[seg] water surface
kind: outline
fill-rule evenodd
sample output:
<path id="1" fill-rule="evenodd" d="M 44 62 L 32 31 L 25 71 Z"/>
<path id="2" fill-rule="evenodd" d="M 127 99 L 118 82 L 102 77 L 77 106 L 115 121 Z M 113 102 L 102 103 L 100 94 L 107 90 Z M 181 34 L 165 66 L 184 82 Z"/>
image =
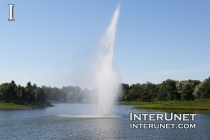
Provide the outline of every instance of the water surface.
<path id="1" fill-rule="evenodd" d="M 90 104 L 69 104 L 61 103 L 59 104 L 55 104 L 55 107 L 43 108 L 44 109 L 22 110 L 16 110 L 0 111 L 0 133 L 1 139 L 29 139 L 33 140 L 42 139 L 122 139 L 126 139 L 130 140 L 137 139 L 206 139 L 204 140 L 210 139 L 210 128 L 209 130 L 210 122 L 210 114 L 203 114 L 197 113 L 196 117 L 194 122 L 186 122 L 189 123 L 196 123 L 196 129 L 131 129 L 129 124 L 134 122 L 129 121 L 129 112 L 138 113 L 157 113 L 162 111 L 148 110 L 137 110 L 133 108 L 133 105 L 114 105 L 115 111 L 114 113 L 113 111 L 111 116 L 99 117 L 94 116 L 94 105 Z M 153 122 L 145 121 L 141 122 L 139 121 L 135 123 L 155 123 Z M 175 121 L 169 123 L 184 123 Z M 163 121 L 159 123 L 168 123 Z"/>

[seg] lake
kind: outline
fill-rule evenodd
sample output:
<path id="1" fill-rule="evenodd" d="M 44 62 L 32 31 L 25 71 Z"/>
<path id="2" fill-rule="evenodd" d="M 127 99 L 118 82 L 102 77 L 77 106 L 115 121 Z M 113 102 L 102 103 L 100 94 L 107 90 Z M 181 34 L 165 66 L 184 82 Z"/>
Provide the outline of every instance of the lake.
<path id="1" fill-rule="evenodd" d="M 137 139 L 184 139 L 188 140 L 189 139 L 202 139 L 206 140 L 210 139 L 210 114 L 206 114 L 196 113 L 195 120 L 193 121 L 169 121 L 171 122 L 163 121 L 129 121 L 129 113 L 132 112 L 137 114 L 140 113 L 165 113 L 165 112 L 150 110 L 141 110 L 133 109 L 134 105 L 115 105 L 114 107 L 115 111 L 113 112 L 111 116 L 100 117 L 94 116 L 94 110 L 92 109 L 96 105 L 90 104 L 77 104 L 59 103 L 52 107 L 44 108 L 40 109 L 26 110 L 0 110 L 0 139 L 4 139 L 33 140 L 42 139 L 46 140 L 51 139 L 78 139 L 76 140 L 85 139 L 90 140 L 88 139 L 116 140 L 122 140 L 126 139 L 130 140 Z M 176 125 L 185 123 L 190 124 L 196 124 L 196 128 L 190 129 L 177 129 L 173 128 L 167 129 L 162 128 L 156 129 L 130 128 L 131 123 L 159 123 L 163 124 L 172 123 L 176 124 Z"/>

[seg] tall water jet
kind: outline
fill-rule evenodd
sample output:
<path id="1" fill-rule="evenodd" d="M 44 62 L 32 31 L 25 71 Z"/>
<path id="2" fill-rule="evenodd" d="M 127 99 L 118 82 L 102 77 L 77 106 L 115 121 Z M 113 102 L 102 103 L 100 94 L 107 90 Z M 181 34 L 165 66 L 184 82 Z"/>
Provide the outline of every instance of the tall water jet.
<path id="1" fill-rule="evenodd" d="M 116 98 L 119 91 L 120 81 L 120 77 L 116 70 L 114 70 L 112 65 L 113 61 L 114 49 L 114 44 L 116 31 L 117 23 L 120 11 L 119 10 L 120 7 L 118 6 L 114 13 L 114 15 L 102 41 L 102 49 L 100 53 L 99 54 L 99 64 L 95 77 L 95 81 L 98 93 L 98 111 L 99 115 L 105 115 L 110 114 Z"/>

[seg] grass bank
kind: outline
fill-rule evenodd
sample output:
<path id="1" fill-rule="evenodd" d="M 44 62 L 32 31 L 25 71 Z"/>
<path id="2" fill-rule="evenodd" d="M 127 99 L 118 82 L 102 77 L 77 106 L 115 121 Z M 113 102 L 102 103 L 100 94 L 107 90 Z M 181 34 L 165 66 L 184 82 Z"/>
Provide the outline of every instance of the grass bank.
<path id="1" fill-rule="evenodd" d="M 42 106 L 28 105 L 23 105 L 12 103 L 10 103 L 0 102 L 0 110 L 16 110 L 31 109 L 39 108 L 48 107 L 46 106 Z M 51 106 L 53 106 L 52 104 Z"/>
<path id="2" fill-rule="evenodd" d="M 163 101 L 147 102 L 145 103 L 140 106 L 135 107 L 135 108 L 146 109 L 164 109 L 181 110 L 210 110 L 210 99 L 199 99 L 201 100 L 187 101 Z"/>
<path id="3" fill-rule="evenodd" d="M 143 102 L 135 101 L 125 101 L 121 102 L 117 102 L 116 104 L 120 104 L 129 105 L 142 105 L 147 104 L 147 102 Z"/>
<path id="4" fill-rule="evenodd" d="M 20 105 L 12 103 L 8 103 L 0 102 L 0 109 L 3 110 L 10 110 L 15 109 L 13 110 L 24 109 L 29 109 L 33 108 L 29 106 Z"/>

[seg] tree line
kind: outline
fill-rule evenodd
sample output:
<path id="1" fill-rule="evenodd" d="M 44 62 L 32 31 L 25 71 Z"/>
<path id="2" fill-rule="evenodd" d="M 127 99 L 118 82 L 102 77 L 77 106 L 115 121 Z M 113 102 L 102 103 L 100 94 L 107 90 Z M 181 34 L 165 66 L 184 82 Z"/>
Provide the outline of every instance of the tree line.
<path id="1" fill-rule="evenodd" d="M 198 80 L 190 80 L 178 81 L 170 79 L 168 79 L 159 84 L 154 84 L 149 82 L 142 84 L 138 84 L 140 83 L 130 85 L 128 84 L 122 84 L 123 94 L 123 101 L 141 101 L 145 102 L 156 101 L 180 100 L 190 100 L 201 99 L 210 98 L 210 77 L 209 77 L 202 82 Z"/>
<path id="2" fill-rule="evenodd" d="M 210 98 L 210 77 L 202 82 L 198 80 L 191 80 L 179 81 L 168 79 L 159 84 L 154 84 L 149 82 L 142 84 L 139 83 L 130 85 L 123 83 L 121 85 L 121 89 L 119 89 L 122 94 L 118 94 L 118 101 L 141 101 L 145 102 L 156 101 L 181 100 L 190 100 Z M 28 82 L 25 87 L 18 85 L 13 81 L 9 83 L 2 83 L 0 86 L 0 102 L 11 102 L 19 104 L 28 105 L 42 106 L 46 105 L 50 105 L 50 102 L 64 102 L 62 101 L 85 103 L 94 102 L 97 98 L 97 89 L 89 90 L 86 88 L 83 89 L 78 86 L 65 86 L 61 88 L 53 87 L 49 87 L 45 86 L 39 87 L 35 84 L 32 85 L 31 82 Z"/>
<path id="3" fill-rule="evenodd" d="M 48 101 L 56 102 L 60 102 L 65 101 L 72 102 L 85 103 L 92 102 L 92 99 L 97 96 L 97 89 L 89 90 L 86 88 L 83 89 L 78 86 L 63 86 L 63 87 L 59 89 L 60 88 L 52 87 L 42 86 L 42 88 L 46 95 Z"/>
<path id="4" fill-rule="evenodd" d="M 37 87 L 37 85 L 36 84 L 32 85 L 31 82 L 28 82 L 26 86 L 27 87 L 24 87 L 20 85 L 16 85 L 14 81 L 11 81 L 11 83 L 4 83 L 0 85 L 0 101 L 3 102 L 12 102 L 17 104 L 28 105 L 33 105 L 40 106 L 47 105 L 47 98 L 45 92 L 41 89 L 43 88 Z"/>
<path id="5" fill-rule="evenodd" d="M 24 87 L 20 85 L 15 85 L 17 84 L 13 81 L 9 82 L 11 83 L 2 83 L 0 86 L 0 102 L 8 102 L 25 105 L 30 105 L 41 106 L 50 105 L 52 101 L 53 102 L 67 102 L 65 101 L 72 102 L 84 103 L 92 102 L 93 99 L 96 99 L 97 93 L 96 89 L 90 90 L 86 89 L 88 88 L 82 89 L 78 86 L 65 86 L 61 88 L 53 87 L 49 87 L 45 86 L 39 87 L 35 84 L 32 85 L 29 81 L 25 87 Z"/>

